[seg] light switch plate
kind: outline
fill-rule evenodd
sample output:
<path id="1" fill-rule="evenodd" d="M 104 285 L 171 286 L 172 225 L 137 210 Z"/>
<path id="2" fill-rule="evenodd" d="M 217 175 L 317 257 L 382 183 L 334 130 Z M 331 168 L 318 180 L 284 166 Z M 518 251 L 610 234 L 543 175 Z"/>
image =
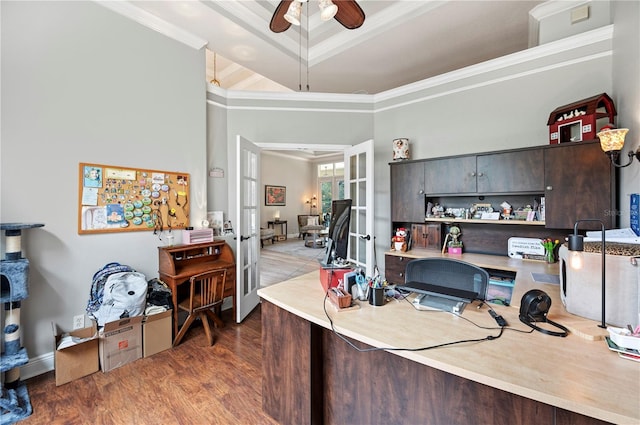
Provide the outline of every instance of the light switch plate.
<path id="1" fill-rule="evenodd" d="M 571 10 L 571 24 L 573 24 L 589 19 L 589 5 L 582 5 Z"/>

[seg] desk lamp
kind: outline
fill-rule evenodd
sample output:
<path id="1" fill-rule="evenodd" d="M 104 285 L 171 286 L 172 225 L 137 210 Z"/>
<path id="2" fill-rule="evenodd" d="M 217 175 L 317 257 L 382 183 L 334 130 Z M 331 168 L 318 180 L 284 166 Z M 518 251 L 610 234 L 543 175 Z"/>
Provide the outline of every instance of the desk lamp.
<path id="1" fill-rule="evenodd" d="M 598 219 L 584 219 L 575 221 L 574 229 L 574 233 L 568 236 L 568 249 L 571 253 L 570 264 L 572 268 L 577 269 L 582 268 L 582 257 L 579 253 L 584 250 L 584 237 L 578 234 L 578 224 L 584 222 L 595 222 L 600 223 L 602 232 L 601 243 L 602 260 L 601 269 L 601 287 L 602 301 L 601 322 L 598 326 L 601 328 L 606 328 L 605 317 L 605 265 L 606 261 L 605 252 L 605 227 L 603 222 Z"/>

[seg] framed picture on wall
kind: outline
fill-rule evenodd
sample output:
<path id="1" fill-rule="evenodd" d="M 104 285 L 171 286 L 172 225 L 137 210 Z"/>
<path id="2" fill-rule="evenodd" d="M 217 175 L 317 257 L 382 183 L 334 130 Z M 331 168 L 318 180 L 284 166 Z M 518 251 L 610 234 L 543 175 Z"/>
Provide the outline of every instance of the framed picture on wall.
<path id="1" fill-rule="evenodd" d="M 265 185 L 265 206 L 286 206 L 286 186 L 279 186 Z"/>

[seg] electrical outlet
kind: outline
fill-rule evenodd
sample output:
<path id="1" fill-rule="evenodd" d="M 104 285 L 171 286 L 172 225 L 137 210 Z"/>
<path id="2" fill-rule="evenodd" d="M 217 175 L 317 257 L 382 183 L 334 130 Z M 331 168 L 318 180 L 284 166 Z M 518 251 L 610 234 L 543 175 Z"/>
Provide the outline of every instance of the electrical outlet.
<path id="1" fill-rule="evenodd" d="M 84 328 L 85 324 L 84 323 L 84 315 L 75 315 L 73 319 L 73 329 L 75 330 Z"/>

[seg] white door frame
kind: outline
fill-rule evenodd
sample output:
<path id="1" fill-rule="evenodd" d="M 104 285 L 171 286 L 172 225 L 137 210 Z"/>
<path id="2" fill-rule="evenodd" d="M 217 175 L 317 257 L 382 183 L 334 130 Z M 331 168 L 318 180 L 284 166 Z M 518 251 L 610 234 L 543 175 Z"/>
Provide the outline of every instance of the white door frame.
<path id="1" fill-rule="evenodd" d="M 257 292 L 260 286 L 259 239 L 259 233 L 260 213 L 258 188 L 260 183 L 260 148 L 250 141 L 239 135 L 236 136 L 235 157 L 236 174 L 234 182 L 236 186 L 232 198 L 236 231 L 236 322 L 240 323 L 259 303 Z M 253 161 L 243 155 L 246 151 Z M 250 172 L 245 171 L 245 166 L 250 167 Z"/>
<path id="2" fill-rule="evenodd" d="M 375 255 L 374 218 L 374 195 L 375 191 L 374 184 L 374 142 L 372 138 L 359 144 L 350 147 L 344 151 L 345 174 L 344 178 L 345 184 L 345 198 L 352 198 L 352 218 L 350 223 L 349 242 L 351 246 L 349 250 L 349 260 L 355 264 L 364 268 L 367 276 L 374 276 L 376 272 Z M 351 170 L 351 157 L 356 158 L 356 170 Z M 362 154 L 364 155 L 365 167 L 363 172 L 360 162 Z M 351 258 L 351 253 L 355 253 L 358 258 Z M 357 193 L 350 193 L 353 186 Z M 361 190 L 364 185 L 364 192 Z M 364 246 L 364 253 L 361 251 Z"/>

